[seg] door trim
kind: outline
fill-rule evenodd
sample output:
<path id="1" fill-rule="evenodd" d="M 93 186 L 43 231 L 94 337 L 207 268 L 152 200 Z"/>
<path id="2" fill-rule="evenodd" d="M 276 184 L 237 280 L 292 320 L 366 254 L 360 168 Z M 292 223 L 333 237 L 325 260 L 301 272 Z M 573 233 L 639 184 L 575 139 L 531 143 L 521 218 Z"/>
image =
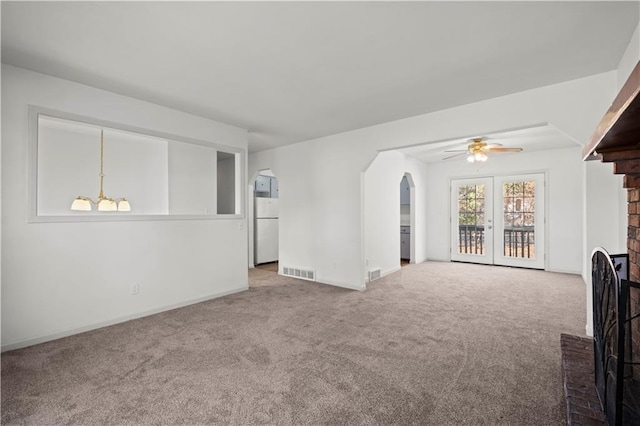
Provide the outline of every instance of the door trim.
<path id="1" fill-rule="evenodd" d="M 518 257 L 513 257 L 505 256 L 502 252 L 504 249 L 504 205 L 499 201 L 504 201 L 502 194 L 494 198 L 494 217 L 495 229 L 501 231 L 494 235 L 494 245 L 502 247 L 499 253 L 494 251 L 494 264 L 502 266 L 510 266 L 534 269 L 545 269 L 546 249 L 546 176 L 542 173 L 532 173 L 530 174 L 525 174 L 498 176 L 494 177 L 494 192 L 504 192 L 503 184 L 509 181 L 534 181 L 536 186 L 535 195 L 535 214 L 534 221 L 535 225 L 534 242 L 534 250 L 538 251 L 539 246 L 542 250 L 542 257 L 537 256 L 533 259 Z"/>
<path id="2" fill-rule="evenodd" d="M 494 208 L 493 191 L 494 182 L 492 177 L 475 177 L 473 178 L 452 180 L 450 186 L 450 254 L 451 260 L 473 263 L 489 264 L 490 265 L 494 264 L 494 248 L 493 213 Z M 457 190 L 454 197 L 454 189 L 470 184 L 479 184 L 485 186 L 484 195 L 484 220 L 483 227 L 484 231 L 482 235 L 484 252 L 483 254 L 467 253 L 460 253 L 458 244 L 460 240 L 459 235 L 460 230 L 458 208 L 459 199 Z M 454 241 L 454 234 L 458 235 L 458 239 Z M 477 229 L 470 232 L 477 232 Z M 453 215 L 454 211 L 458 214 Z M 477 236 L 474 237 L 477 242 Z"/>
<path id="3" fill-rule="evenodd" d="M 544 224 L 543 229 L 544 241 L 543 245 L 544 249 L 544 258 L 543 262 L 545 271 L 549 271 L 549 227 L 550 223 L 548 214 L 549 210 L 550 185 L 549 178 L 549 169 L 535 169 L 537 170 L 505 172 L 472 176 L 468 175 L 454 176 L 449 177 L 449 194 L 450 198 L 454 181 L 493 178 L 500 178 L 512 176 L 521 176 L 537 174 L 542 174 L 544 181 L 544 207 L 543 212 Z M 450 229 L 448 233 L 449 243 L 449 261 L 457 261 L 452 256 L 455 243 L 452 239 L 453 216 L 454 210 L 451 198 L 448 203 L 449 209 L 449 225 Z"/>

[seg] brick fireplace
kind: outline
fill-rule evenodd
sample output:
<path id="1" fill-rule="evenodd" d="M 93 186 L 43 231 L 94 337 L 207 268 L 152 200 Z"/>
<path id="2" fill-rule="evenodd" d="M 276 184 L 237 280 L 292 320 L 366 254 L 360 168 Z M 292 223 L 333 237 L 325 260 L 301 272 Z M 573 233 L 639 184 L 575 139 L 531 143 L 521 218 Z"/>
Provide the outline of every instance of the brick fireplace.
<path id="1" fill-rule="evenodd" d="M 629 279 L 631 283 L 611 279 L 612 267 L 598 260 L 599 254 L 594 253 L 592 282 L 594 290 L 594 363 L 597 394 L 603 406 L 606 425 L 617 425 L 638 424 L 640 417 L 640 369 L 638 364 L 640 356 L 640 287 L 636 283 L 640 283 L 640 61 L 633 71 L 599 124 L 583 152 L 584 160 L 597 160 L 613 164 L 613 173 L 624 176 L 623 185 L 627 190 L 627 243 Z"/>
<path id="2" fill-rule="evenodd" d="M 628 192 L 628 217 L 627 244 L 629 259 L 629 277 L 631 281 L 640 282 L 640 61 L 635 67 L 609 109 L 602 119 L 590 140 L 583 150 L 583 156 L 585 160 L 600 160 L 607 163 L 613 163 L 613 174 L 624 175 L 624 186 Z M 640 295 L 638 289 L 631 289 L 630 299 L 632 316 L 640 313 Z M 635 320 L 631 331 L 634 353 L 640 353 L 640 327 Z"/>
<path id="3" fill-rule="evenodd" d="M 630 188 L 627 195 L 628 205 L 628 220 L 627 243 L 629 258 L 629 272 L 631 281 L 640 282 L 640 188 Z M 632 321 L 631 328 L 631 336 L 633 351 L 634 354 L 640 354 L 640 321 Z M 640 314 L 640 290 L 631 287 L 630 292 L 630 309 L 632 317 Z M 634 369 L 634 374 L 635 378 L 640 380 L 640 369 Z"/>

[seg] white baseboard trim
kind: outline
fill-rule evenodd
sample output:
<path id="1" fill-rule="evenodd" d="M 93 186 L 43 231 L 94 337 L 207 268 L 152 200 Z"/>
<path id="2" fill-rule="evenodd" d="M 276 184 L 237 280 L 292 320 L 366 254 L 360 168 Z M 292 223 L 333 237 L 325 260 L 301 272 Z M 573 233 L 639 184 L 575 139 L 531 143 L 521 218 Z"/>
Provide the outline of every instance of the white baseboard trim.
<path id="1" fill-rule="evenodd" d="M 360 287 L 344 283 L 325 281 L 314 281 L 320 284 L 324 284 L 343 288 L 352 290 L 361 291 L 366 289 L 366 285 L 364 284 L 363 283 Z"/>
<path id="2" fill-rule="evenodd" d="M 592 325 L 591 324 L 587 324 L 585 327 L 586 335 L 592 337 L 594 336 L 593 329 Z"/>
<path id="3" fill-rule="evenodd" d="M 374 280 L 375 281 L 395 272 L 399 271 L 402 268 L 399 266 L 400 267 L 395 267 L 380 273 L 380 277 Z M 367 277 L 364 286 L 360 289 L 357 290 L 364 290 L 367 288 L 367 284 L 371 283 Z"/>
<path id="4" fill-rule="evenodd" d="M 581 271 L 576 271 L 560 269 L 546 269 L 547 272 L 560 273 L 564 274 L 581 275 Z"/>
<path id="5" fill-rule="evenodd" d="M 427 257 L 425 261 L 438 262 L 451 262 L 451 259 L 449 258 L 443 258 L 433 257 L 429 257 L 428 259 Z"/>
<path id="6" fill-rule="evenodd" d="M 220 292 L 170 305 L 167 305 L 141 312 L 128 315 L 105 321 L 41 336 L 3 345 L 1 347 L 0 351 L 3 352 L 22 348 L 54 340 L 121 323 L 159 313 L 214 299 L 248 290 L 248 285 L 240 288 Z"/>

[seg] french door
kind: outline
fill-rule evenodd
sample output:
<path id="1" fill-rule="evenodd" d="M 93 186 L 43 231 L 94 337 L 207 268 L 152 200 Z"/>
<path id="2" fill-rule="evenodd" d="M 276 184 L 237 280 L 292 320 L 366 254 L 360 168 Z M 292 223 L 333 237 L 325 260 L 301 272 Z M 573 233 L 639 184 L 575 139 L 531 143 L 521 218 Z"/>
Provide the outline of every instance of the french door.
<path id="1" fill-rule="evenodd" d="M 544 174 L 534 174 L 451 180 L 451 259 L 458 261 L 542 269 L 545 265 L 544 248 L 545 225 L 544 212 Z"/>

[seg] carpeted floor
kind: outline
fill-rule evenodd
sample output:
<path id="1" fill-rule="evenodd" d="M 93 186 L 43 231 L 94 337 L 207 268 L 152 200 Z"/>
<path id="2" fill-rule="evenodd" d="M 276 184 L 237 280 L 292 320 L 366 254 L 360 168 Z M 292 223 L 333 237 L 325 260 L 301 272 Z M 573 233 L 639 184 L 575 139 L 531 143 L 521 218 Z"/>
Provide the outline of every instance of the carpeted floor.
<path id="1" fill-rule="evenodd" d="M 276 261 L 257 265 L 254 267 L 262 270 L 274 272 L 278 272 L 279 263 Z"/>
<path id="2" fill-rule="evenodd" d="M 2 424 L 81 424 L 85 425 L 168 424 L 299 425 L 303 424 L 560 425 L 564 421 L 560 367 L 560 332 L 583 334 L 585 319 L 585 288 L 579 276 L 467 264 L 429 262 L 405 267 L 399 272 L 370 283 L 366 291 L 358 292 L 282 277 L 261 269 L 250 270 L 250 291 L 12 352 L 2 354 Z"/>

